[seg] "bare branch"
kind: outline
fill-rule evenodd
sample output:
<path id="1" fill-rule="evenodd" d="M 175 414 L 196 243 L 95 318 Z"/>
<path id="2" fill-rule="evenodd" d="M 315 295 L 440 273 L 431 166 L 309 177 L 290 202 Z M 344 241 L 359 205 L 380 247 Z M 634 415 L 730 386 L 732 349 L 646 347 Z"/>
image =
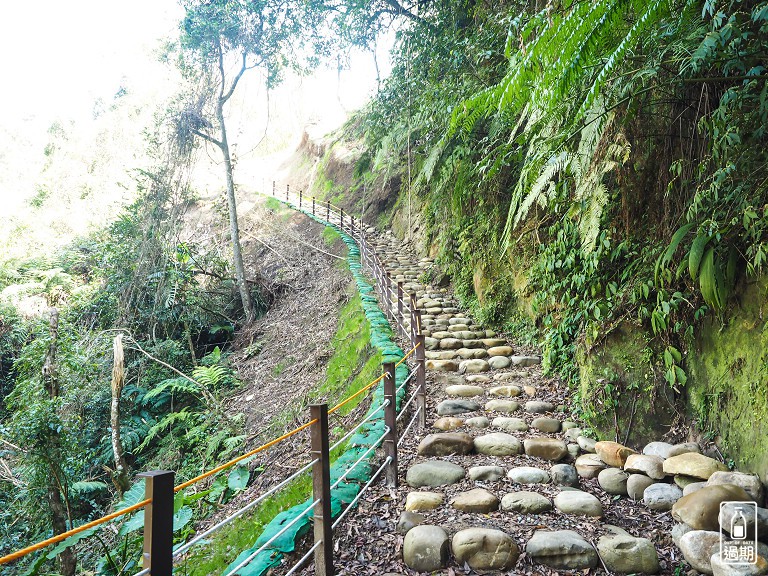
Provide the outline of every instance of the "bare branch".
<path id="1" fill-rule="evenodd" d="M 196 129 L 191 129 L 191 133 L 215 145 L 221 149 L 223 146 L 222 142 Z"/>

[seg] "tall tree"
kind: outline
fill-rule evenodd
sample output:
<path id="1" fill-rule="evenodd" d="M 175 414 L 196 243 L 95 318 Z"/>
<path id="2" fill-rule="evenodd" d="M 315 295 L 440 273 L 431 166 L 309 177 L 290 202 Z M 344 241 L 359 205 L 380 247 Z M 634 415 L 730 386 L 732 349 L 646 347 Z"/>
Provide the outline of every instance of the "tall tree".
<path id="1" fill-rule="evenodd" d="M 259 0 L 246 2 L 238 0 L 189 0 L 184 3 L 186 13 L 182 24 L 181 51 L 181 66 L 187 77 L 196 88 L 179 116 L 179 138 L 189 144 L 190 135 L 204 140 L 219 149 L 223 159 L 235 275 L 247 322 L 254 318 L 254 307 L 246 281 L 239 232 L 233 161 L 227 127 L 226 107 L 246 71 L 258 68 L 264 71 L 268 84 L 277 82 L 285 66 L 300 68 L 315 61 L 315 50 L 322 45 L 316 43 L 311 51 L 302 50 L 304 44 L 318 38 L 313 32 L 324 15 L 322 11 L 313 11 L 310 4 L 293 0 Z M 300 54 L 312 54 L 308 59 Z"/>

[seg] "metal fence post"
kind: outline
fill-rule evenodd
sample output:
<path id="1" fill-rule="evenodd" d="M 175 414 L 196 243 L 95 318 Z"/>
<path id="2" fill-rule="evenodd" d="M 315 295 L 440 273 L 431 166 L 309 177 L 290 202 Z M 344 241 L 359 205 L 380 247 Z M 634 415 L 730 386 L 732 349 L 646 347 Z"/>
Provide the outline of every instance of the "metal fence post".
<path id="1" fill-rule="evenodd" d="M 326 221 L 330 223 L 330 201 L 326 201 L 326 207 L 327 211 L 326 216 Z"/>
<path id="2" fill-rule="evenodd" d="M 417 337 L 416 316 L 417 308 L 416 303 L 417 301 L 415 293 L 410 293 L 410 331 L 411 345 L 416 347 L 417 341 Z"/>
<path id="3" fill-rule="evenodd" d="M 418 420 L 420 428 L 423 430 L 426 426 L 426 381 L 425 358 L 425 336 L 420 333 L 415 336 L 416 346 L 415 354 L 417 366 L 416 378 L 417 390 L 416 406 L 419 411 L 419 416 Z"/>
<path id="4" fill-rule="evenodd" d="M 343 208 L 340 208 L 340 227 L 343 232 L 344 229 L 344 212 Z"/>
<path id="5" fill-rule="evenodd" d="M 315 215 L 315 198 L 313 195 L 312 200 L 312 214 Z"/>
<path id="6" fill-rule="evenodd" d="M 397 281 L 397 329 L 398 335 L 405 340 L 406 336 L 405 329 L 403 319 L 403 281 Z"/>
<path id="7" fill-rule="evenodd" d="M 303 190 L 300 190 L 299 195 L 299 203 L 298 205 L 301 210 L 302 204 L 303 194 Z"/>
<path id="8" fill-rule="evenodd" d="M 388 487 L 397 487 L 398 483 L 397 446 L 396 392 L 395 363 L 384 363 L 383 368 L 385 373 L 384 386 L 384 399 L 389 402 L 385 409 L 385 424 L 388 430 L 383 443 L 385 454 L 390 460 L 386 470 L 386 483 Z"/>
<path id="9" fill-rule="evenodd" d="M 313 509 L 314 539 L 315 544 L 322 542 L 315 551 L 315 573 L 319 576 L 334 576 L 333 557 L 332 522 L 330 488 L 329 436 L 328 425 L 328 408 L 326 403 L 319 405 L 310 405 L 310 417 L 314 422 L 310 428 L 311 446 L 311 457 L 316 461 L 313 466 L 313 500 L 319 500 Z"/>
<path id="10" fill-rule="evenodd" d="M 289 199 L 289 192 L 290 186 L 288 183 L 286 186 L 286 203 Z"/>
<path id="11" fill-rule="evenodd" d="M 387 316 L 391 321 L 394 315 L 392 311 L 392 298 L 391 279 L 391 275 L 389 271 L 386 271 L 385 276 L 385 295 Z"/>
<path id="12" fill-rule="evenodd" d="M 174 485 L 174 471 L 148 471 L 137 476 L 145 478 L 145 498 L 150 498 L 151 502 L 145 507 L 144 522 L 143 568 L 150 569 L 152 576 L 171 576 L 173 571 L 173 560 L 172 556 L 173 546 Z"/>

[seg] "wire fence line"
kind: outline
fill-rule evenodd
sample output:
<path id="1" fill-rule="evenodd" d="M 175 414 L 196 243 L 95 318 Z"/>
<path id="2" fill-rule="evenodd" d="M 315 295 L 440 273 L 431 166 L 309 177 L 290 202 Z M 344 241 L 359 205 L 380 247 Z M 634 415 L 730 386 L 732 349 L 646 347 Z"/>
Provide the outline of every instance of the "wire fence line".
<path id="1" fill-rule="evenodd" d="M 385 470 L 388 485 L 397 485 L 397 448 L 415 424 L 424 427 L 426 398 L 424 338 L 420 331 L 421 320 L 414 294 L 410 294 L 407 301 L 401 282 L 395 283 L 368 239 L 365 223 L 330 203 L 305 199 L 302 193 L 292 195 L 287 187 L 285 201 L 305 212 L 311 204 L 311 215 L 334 226 L 352 238 L 359 248 L 361 265 L 373 277 L 381 309 L 389 321 L 395 336 L 407 344 L 407 352 L 396 362 L 384 363 L 381 376 L 331 408 L 324 404 L 310 407 L 314 416 L 307 423 L 174 487 L 174 473 L 170 471 L 156 471 L 144 473 L 146 498 L 138 503 L 0 558 L 0 565 L 8 563 L 129 514 L 144 509 L 144 568 L 133 576 L 171 576 L 175 560 L 182 558 L 208 537 L 243 515 L 302 475 L 313 471 L 313 499 L 311 505 L 275 535 L 227 573 L 234 575 L 292 527 L 313 512 L 315 531 L 315 542 L 308 552 L 287 573 L 292 574 L 314 554 L 317 574 L 333 574 L 333 545 L 331 532 L 354 507 L 365 492 Z M 309 462 L 225 518 L 180 546 L 173 548 L 173 495 L 273 447 L 309 428 L 314 458 Z M 328 416 L 383 382 L 385 400 L 330 447 Z M 381 418 L 381 412 L 386 423 L 382 432 L 353 464 L 332 485 L 328 476 L 331 452 L 348 442 L 367 425 Z M 329 490 L 339 486 L 373 453 L 381 447 L 385 450 L 384 461 L 331 525 Z M 398 367 L 410 359 L 415 364 L 398 387 L 394 378 Z M 415 377 L 416 388 L 398 412 L 398 396 Z M 414 401 L 417 406 L 402 435 L 398 435 L 398 424 Z M 325 530 L 326 538 L 317 538 Z"/>

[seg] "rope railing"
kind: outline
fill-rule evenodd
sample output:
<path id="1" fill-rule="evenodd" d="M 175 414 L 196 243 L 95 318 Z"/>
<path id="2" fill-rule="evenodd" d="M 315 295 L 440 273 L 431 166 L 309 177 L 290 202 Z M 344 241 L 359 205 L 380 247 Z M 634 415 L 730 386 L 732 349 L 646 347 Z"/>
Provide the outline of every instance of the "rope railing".
<path id="1" fill-rule="evenodd" d="M 93 521 L 0 558 L 0 566 L 131 513 L 145 509 L 144 569 L 133 576 L 167 576 L 172 574 L 174 558 L 182 557 L 212 534 L 230 523 L 312 468 L 314 497 L 311 505 L 229 572 L 234 575 L 314 509 L 315 543 L 288 573 L 292 573 L 314 553 L 317 574 L 332 575 L 332 537 L 329 531 L 325 538 L 318 538 L 318 524 L 321 529 L 326 515 L 330 523 L 330 507 L 327 514 L 319 514 L 319 506 L 330 506 L 330 489 L 348 478 L 351 472 L 382 445 L 386 455 L 383 463 L 330 527 L 335 528 L 382 473 L 387 470 L 387 484 L 397 486 L 397 448 L 416 423 L 425 426 L 425 405 L 426 401 L 424 337 L 421 333 L 421 313 L 415 305 L 415 294 L 409 294 L 410 303 L 406 301 L 402 282 L 393 282 L 381 259 L 366 239 L 366 223 L 329 202 L 319 202 L 311 198 L 312 214 L 325 217 L 326 221 L 337 225 L 357 242 L 361 253 L 361 263 L 369 268 L 374 278 L 382 309 L 395 327 L 395 335 L 411 342 L 409 349 L 396 363 L 385 364 L 383 374 L 330 409 L 323 405 L 311 407 L 316 417 L 286 433 L 176 486 L 173 481 L 174 472 L 149 472 L 142 474 L 146 479 L 145 492 L 150 496 L 142 501 Z M 309 428 L 314 453 L 319 456 L 222 520 L 174 550 L 172 544 L 173 495 L 269 449 Z M 338 448 L 383 410 L 386 424 L 383 432 L 333 484 L 319 472 L 324 468 L 327 475 L 329 457 L 329 436 L 328 416 L 357 399 L 383 380 L 385 400 L 331 447 Z M 416 377 L 416 388 L 397 414 L 395 397 Z M 415 359 L 415 365 L 398 388 L 395 383 L 395 372 L 407 359 Z M 418 407 L 398 440 L 397 423 L 415 401 Z M 300 210 L 308 199 L 286 188 L 285 201 L 296 200 Z M 318 491 L 323 482 L 328 493 Z M 319 442 L 323 449 L 317 452 L 315 446 Z M 149 533 L 153 541 L 147 540 Z"/>

